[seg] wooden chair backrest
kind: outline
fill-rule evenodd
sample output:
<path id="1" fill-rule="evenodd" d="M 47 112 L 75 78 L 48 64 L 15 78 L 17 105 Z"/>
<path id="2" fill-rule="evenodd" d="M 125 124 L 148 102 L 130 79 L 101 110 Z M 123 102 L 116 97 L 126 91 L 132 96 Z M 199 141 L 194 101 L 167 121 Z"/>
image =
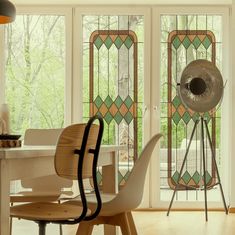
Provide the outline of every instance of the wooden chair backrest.
<path id="1" fill-rule="evenodd" d="M 25 188 L 30 188 L 35 192 L 48 192 L 46 193 L 53 192 L 59 192 L 64 188 L 71 188 L 73 183 L 71 180 L 62 179 L 62 178 L 55 174 L 56 175 L 43 176 L 41 177 L 25 179 L 21 180 L 21 185 Z M 57 129 L 28 129 L 25 131 L 24 140 L 24 145 L 31 146 L 45 146 L 54 145 L 56 146 L 58 138 L 61 133 L 63 129 L 55 128 Z"/>
<path id="2" fill-rule="evenodd" d="M 28 129 L 25 131 L 24 140 L 24 145 L 43 145 L 47 146 L 52 145 L 56 145 L 57 143 L 58 138 L 63 129 L 61 128 L 57 128 L 55 129 Z"/>
<path id="3" fill-rule="evenodd" d="M 84 140 L 84 135 L 85 129 L 87 124 L 76 124 L 69 126 L 63 130 L 58 140 L 55 156 L 55 168 L 58 175 L 65 178 L 73 180 L 77 179 L 78 172 L 78 168 L 79 154 L 75 154 L 75 150 L 80 151 Z M 88 151 L 95 148 L 97 143 L 97 140 L 99 132 L 99 126 L 95 124 L 92 124 L 89 133 L 84 154 L 84 160 L 82 169 L 83 173 L 82 178 L 91 178 L 92 176 L 93 154 Z"/>

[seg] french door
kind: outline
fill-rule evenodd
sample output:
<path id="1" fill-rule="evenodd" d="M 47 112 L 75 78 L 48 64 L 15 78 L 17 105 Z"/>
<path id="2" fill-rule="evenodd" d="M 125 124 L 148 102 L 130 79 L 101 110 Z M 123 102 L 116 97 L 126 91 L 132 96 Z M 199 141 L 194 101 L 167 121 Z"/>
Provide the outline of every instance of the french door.
<path id="1" fill-rule="evenodd" d="M 186 149 L 188 145 L 193 125 L 198 118 L 199 114 L 186 109 L 179 98 L 177 91 L 177 85 L 180 81 L 180 76 L 185 66 L 194 59 L 206 59 L 215 63 L 222 73 L 224 77 L 227 77 L 228 70 L 226 60 L 227 62 L 229 57 L 227 49 L 228 45 L 228 25 L 229 13 L 228 9 L 218 8 L 192 8 L 184 7 L 168 8 L 155 8 L 153 12 L 153 53 L 152 60 L 153 76 L 151 81 L 153 82 L 152 88 L 153 114 L 151 118 L 153 129 L 158 129 L 163 133 L 165 137 L 161 144 L 159 154 L 160 158 L 153 158 L 151 165 L 150 200 L 150 206 L 167 208 L 171 198 L 173 190 L 178 179 L 179 172 Z M 186 186 L 177 192 L 174 206 L 179 207 L 191 207 L 189 208 L 202 207 L 204 204 L 204 195 L 202 190 L 187 190 L 188 185 L 200 188 L 202 173 L 201 155 L 199 143 L 200 143 L 200 131 L 196 130 L 196 135 L 190 148 L 189 156 L 180 181 Z M 224 142 L 222 136 L 227 133 L 223 130 L 227 129 L 225 120 L 229 110 L 224 103 L 227 101 L 225 96 L 224 101 L 215 113 L 204 113 L 209 126 L 216 152 L 216 156 L 226 195 L 228 195 L 228 161 L 229 153 L 227 152 L 228 144 Z M 207 167 L 206 176 L 207 184 L 212 184 L 217 179 L 211 163 L 211 155 L 208 144 L 206 147 L 206 159 Z M 216 207 L 223 207 L 221 200 L 219 188 L 214 187 L 208 191 L 208 200 L 211 206 Z"/>
<path id="2" fill-rule="evenodd" d="M 228 26 L 229 12 L 227 8 L 167 7 L 160 7 L 156 6 L 151 8 L 147 7 L 130 9 L 126 7 L 113 9 L 112 7 L 92 8 L 76 8 L 74 22 L 74 50 L 81 53 L 74 53 L 73 63 L 77 62 L 79 66 L 74 66 L 73 93 L 73 120 L 80 120 L 85 119 L 92 115 L 98 113 L 104 118 L 106 129 L 104 140 L 104 144 L 128 144 L 128 151 L 119 154 L 118 162 L 119 167 L 118 178 L 120 188 L 124 185 L 130 173 L 134 163 L 145 142 L 155 133 L 160 132 L 164 133 L 164 138 L 154 152 L 146 179 L 144 199 L 141 207 L 160 207 L 167 208 L 172 194 L 179 170 L 193 125 L 199 114 L 190 112 L 183 106 L 177 94 L 176 87 L 180 80 L 180 75 L 183 69 L 190 61 L 201 58 L 213 61 L 226 78 L 228 74 L 227 62 L 229 54 L 227 50 L 228 44 Z M 229 147 L 222 137 L 228 129 L 225 120 L 229 109 L 225 105 L 227 97 L 225 93 L 224 101 L 215 114 L 205 113 L 216 150 L 216 153 L 224 188 L 225 194 L 228 195 L 228 177 L 227 170 Z M 201 174 L 201 161 L 200 151 L 197 151 L 199 138 L 199 130 L 193 143 L 194 147 L 182 177 L 183 183 L 199 185 Z M 200 190 L 181 190 L 176 197 L 176 207 L 202 207 L 204 198 Z M 220 192 L 214 187 L 208 193 L 208 200 L 215 207 L 220 205 Z M 214 170 L 211 166 L 211 156 L 207 151 L 207 182 L 216 180 Z M 99 180 L 102 186 L 102 172 L 98 172 Z M 76 92 L 78 88 L 82 93 Z"/>

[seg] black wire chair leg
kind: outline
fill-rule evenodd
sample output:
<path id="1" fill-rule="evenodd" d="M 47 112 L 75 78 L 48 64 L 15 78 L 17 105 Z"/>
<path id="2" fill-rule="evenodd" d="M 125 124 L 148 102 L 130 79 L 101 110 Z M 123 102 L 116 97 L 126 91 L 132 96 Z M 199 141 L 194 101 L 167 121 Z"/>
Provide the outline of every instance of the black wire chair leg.
<path id="1" fill-rule="evenodd" d="M 63 235 L 63 231 L 62 224 L 60 224 L 59 227 L 60 235 Z"/>
<path id="2" fill-rule="evenodd" d="M 47 223 L 43 221 L 39 221 L 38 223 L 37 221 L 39 228 L 39 235 L 45 235 L 46 233 L 46 225 Z"/>

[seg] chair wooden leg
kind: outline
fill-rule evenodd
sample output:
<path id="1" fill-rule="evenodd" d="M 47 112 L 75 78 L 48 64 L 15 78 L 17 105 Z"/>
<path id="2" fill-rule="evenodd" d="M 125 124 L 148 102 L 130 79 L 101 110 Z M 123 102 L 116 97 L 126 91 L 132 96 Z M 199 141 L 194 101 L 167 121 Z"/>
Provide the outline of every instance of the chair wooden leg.
<path id="1" fill-rule="evenodd" d="M 12 227 L 13 219 L 10 215 L 10 235 L 12 235 Z M 13 206 L 13 203 L 11 201 L 10 206 Z"/>
<path id="2" fill-rule="evenodd" d="M 93 230 L 94 225 L 97 225 L 102 224 L 107 225 L 120 226 L 122 233 L 122 235 L 137 235 L 137 231 L 134 222 L 131 212 L 125 212 L 112 216 L 99 216 L 95 219 L 90 221 L 86 221 L 80 222 L 78 227 L 76 235 L 91 235 Z M 111 232 L 110 235 L 112 234 Z"/>
<path id="3" fill-rule="evenodd" d="M 12 226 L 13 220 L 12 222 L 13 218 L 11 216 L 10 218 L 10 235 L 12 235 Z"/>
<path id="4" fill-rule="evenodd" d="M 91 235 L 93 230 L 94 225 L 93 221 L 84 221 L 79 223 L 76 235 Z"/>
<path id="5" fill-rule="evenodd" d="M 116 230 L 116 227 L 114 225 L 110 225 L 104 224 L 103 228 L 104 226 L 104 235 L 106 235 L 115 234 Z"/>
<path id="6" fill-rule="evenodd" d="M 127 213 L 124 212 L 124 213 L 119 214 L 116 219 L 118 219 L 117 223 L 118 223 L 121 229 L 122 233 L 122 235 L 132 235 L 131 233 L 131 229 L 130 229 L 128 217 Z"/>
<path id="7" fill-rule="evenodd" d="M 120 226 L 122 233 L 122 235 L 137 235 L 137 233 L 133 219 L 131 212 L 125 212 L 109 217 L 106 218 L 106 223 L 116 226 Z"/>
<path id="8" fill-rule="evenodd" d="M 137 235 L 137 232 L 136 227 L 134 222 L 133 217 L 131 212 L 127 212 L 128 220 L 131 233 L 131 235 Z"/>

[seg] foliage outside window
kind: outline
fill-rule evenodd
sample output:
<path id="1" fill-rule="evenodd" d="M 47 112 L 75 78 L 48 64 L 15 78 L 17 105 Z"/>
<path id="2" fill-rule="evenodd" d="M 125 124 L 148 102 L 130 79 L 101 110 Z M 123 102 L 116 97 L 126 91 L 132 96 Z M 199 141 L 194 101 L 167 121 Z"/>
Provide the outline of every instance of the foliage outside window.
<path id="1" fill-rule="evenodd" d="M 10 111 L 11 127 L 12 132 L 23 134 L 26 128 L 58 128 L 63 127 L 64 121 L 64 97 L 65 75 L 65 17 L 54 15 L 17 15 L 15 22 L 10 24 L 5 27 L 5 58 L 6 68 L 5 72 L 6 88 L 6 103 L 8 103 Z"/>

